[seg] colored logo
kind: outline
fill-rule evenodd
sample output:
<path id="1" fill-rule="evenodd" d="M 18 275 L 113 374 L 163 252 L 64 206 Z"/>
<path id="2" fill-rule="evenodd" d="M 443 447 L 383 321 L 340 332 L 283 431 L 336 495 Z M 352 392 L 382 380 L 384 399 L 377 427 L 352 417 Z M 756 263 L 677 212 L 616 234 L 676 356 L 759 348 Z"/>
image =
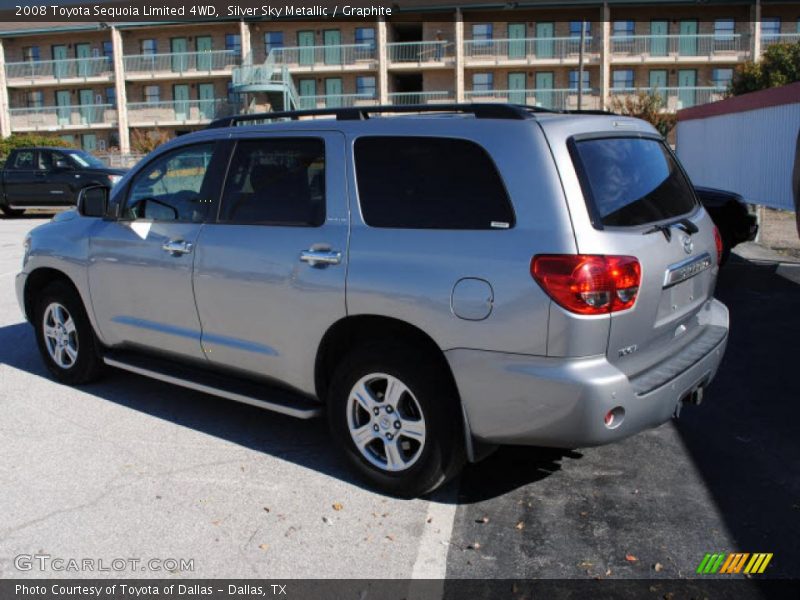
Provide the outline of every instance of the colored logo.
<path id="1" fill-rule="evenodd" d="M 701 574 L 714 574 L 718 573 L 725 574 L 762 574 L 772 559 L 774 553 L 707 553 L 697 568 L 696 573 Z"/>

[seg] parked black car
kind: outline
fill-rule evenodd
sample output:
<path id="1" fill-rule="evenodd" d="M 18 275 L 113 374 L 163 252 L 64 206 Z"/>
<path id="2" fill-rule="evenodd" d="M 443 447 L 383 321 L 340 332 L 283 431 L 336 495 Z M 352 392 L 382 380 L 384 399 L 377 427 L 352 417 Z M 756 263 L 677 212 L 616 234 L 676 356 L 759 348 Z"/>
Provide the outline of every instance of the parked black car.
<path id="1" fill-rule="evenodd" d="M 733 247 L 742 242 L 753 240 L 758 230 L 758 226 L 755 215 L 750 214 L 742 196 L 733 192 L 718 189 L 699 186 L 694 186 L 699 199 L 717 227 L 723 242 L 722 264 L 727 260 Z"/>
<path id="2" fill-rule="evenodd" d="M 86 187 L 100 185 L 111 187 L 120 180 L 126 171 L 122 169 L 107 168 L 99 159 L 84 151 L 66 148 L 37 147 L 35 148 L 19 148 L 11 151 L 0 174 L 0 210 L 7 216 L 17 216 L 31 208 L 49 208 L 75 205 L 79 190 Z"/>

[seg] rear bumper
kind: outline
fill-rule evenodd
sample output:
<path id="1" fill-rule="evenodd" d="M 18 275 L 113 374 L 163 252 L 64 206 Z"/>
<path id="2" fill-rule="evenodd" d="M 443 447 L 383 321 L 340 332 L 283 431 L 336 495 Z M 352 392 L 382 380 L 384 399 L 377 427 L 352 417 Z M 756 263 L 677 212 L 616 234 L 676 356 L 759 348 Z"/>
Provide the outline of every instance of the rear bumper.
<path id="1" fill-rule="evenodd" d="M 473 437 L 480 441 L 495 444 L 516 444 L 572 448 L 606 444 L 656 426 L 670 419 L 680 401 L 698 387 L 707 385 L 715 375 L 724 353 L 728 336 L 728 310 L 721 302 L 711 300 L 709 320 L 704 332 L 676 355 L 630 379 L 603 356 L 578 359 L 551 358 L 461 349 L 445 352 L 459 389 L 466 418 Z M 604 424 L 604 416 L 617 407 L 624 409 L 624 417 L 611 429 Z"/>

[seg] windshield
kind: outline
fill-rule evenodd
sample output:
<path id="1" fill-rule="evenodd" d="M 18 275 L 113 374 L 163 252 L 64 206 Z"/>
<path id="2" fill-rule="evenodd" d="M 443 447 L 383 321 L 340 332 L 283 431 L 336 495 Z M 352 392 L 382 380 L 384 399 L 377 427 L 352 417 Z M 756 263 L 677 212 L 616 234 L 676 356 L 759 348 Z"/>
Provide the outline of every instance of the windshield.
<path id="1" fill-rule="evenodd" d="M 100 160 L 92 155 L 84 151 L 72 150 L 65 153 L 78 165 L 85 168 L 89 167 L 94 168 L 105 168 L 105 164 Z"/>
<path id="2" fill-rule="evenodd" d="M 590 211 L 602 226 L 635 226 L 677 217 L 693 211 L 697 203 L 691 186 L 671 154 L 661 141 L 656 139 L 615 137 L 584 140 L 574 143 L 573 159 L 579 171 L 582 189 Z"/>

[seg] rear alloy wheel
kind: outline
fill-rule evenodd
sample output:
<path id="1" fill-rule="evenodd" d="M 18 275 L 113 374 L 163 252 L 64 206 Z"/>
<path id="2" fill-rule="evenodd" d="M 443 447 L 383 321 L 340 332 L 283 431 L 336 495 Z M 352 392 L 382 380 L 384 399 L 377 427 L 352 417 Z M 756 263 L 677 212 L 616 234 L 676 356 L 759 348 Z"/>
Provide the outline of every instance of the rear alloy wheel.
<path id="1" fill-rule="evenodd" d="M 79 295 L 70 285 L 60 280 L 48 285 L 37 298 L 34 308 L 33 322 L 40 353 L 50 373 L 60 382 L 73 385 L 90 382 L 98 378 L 102 371 L 102 362 L 98 352 L 98 342 Z"/>
<path id="2" fill-rule="evenodd" d="M 373 486 L 389 494 L 401 497 L 416 497 L 434 490 L 456 474 L 464 464 L 464 443 L 461 411 L 455 387 L 439 361 L 415 349 L 397 346 L 369 345 L 356 350 L 346 357 L 335 371 L 328 398 L 328 415 L 331 432 L 351 465 Z"/>

